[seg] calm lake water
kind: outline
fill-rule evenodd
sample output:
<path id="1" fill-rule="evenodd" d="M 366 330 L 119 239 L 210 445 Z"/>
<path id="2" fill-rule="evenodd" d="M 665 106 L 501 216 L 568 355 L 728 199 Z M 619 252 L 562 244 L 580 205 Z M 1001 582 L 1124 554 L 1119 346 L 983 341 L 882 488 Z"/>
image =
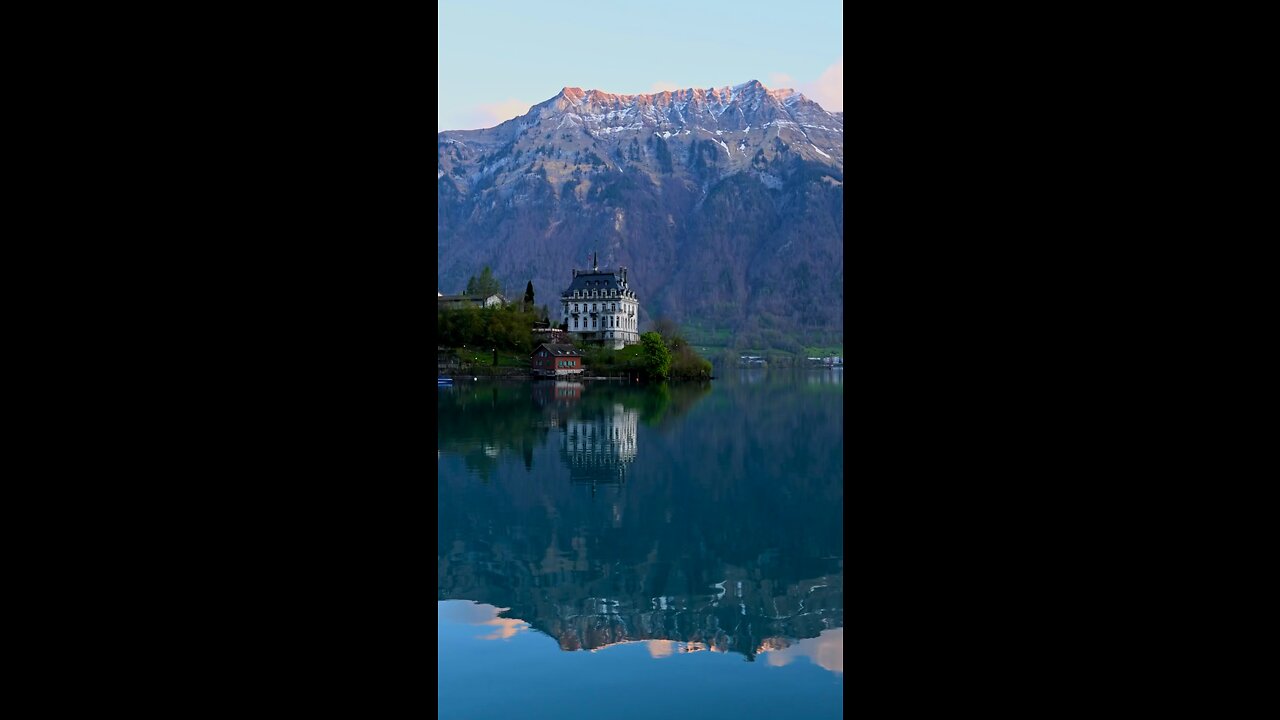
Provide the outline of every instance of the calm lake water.
<path id="1" fill-rule="evenodd" d="M 442 720 L 537 718 L 838 718 L 843 705 L 843 370 L 732 370 L 716 382 L 644 388 L 603 381 L 459 381 L 455 388 L 438 388 L 438 711 Z"/>

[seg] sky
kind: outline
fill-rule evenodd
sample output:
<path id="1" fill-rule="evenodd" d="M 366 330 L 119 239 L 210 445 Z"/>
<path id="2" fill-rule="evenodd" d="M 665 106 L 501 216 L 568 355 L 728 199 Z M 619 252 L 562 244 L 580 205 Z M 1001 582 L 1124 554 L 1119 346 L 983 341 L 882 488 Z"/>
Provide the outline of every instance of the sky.
<path id="1" fill-rule="evenodd" d="M 529 107 L 555 96 L 563 86 L 621 94 L 639 94 L 686 88 L 718 88 L 758 80 L 770 89 L 794 88 L 832 112 L 843 111 L 843 0 L 595 0 L 438 0 L 438 131 L 486 128 L 527 112 Z"/>

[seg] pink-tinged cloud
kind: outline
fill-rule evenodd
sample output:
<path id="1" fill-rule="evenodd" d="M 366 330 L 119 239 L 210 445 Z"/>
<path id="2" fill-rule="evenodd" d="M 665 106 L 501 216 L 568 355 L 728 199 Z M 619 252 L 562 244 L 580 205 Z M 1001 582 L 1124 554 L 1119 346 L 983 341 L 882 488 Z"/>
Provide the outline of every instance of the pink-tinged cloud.
<path id="1" fill-rule="evenodd" d="M 438 616 L 456 622 L 482 627 L 494 628 L 492 633 L 476 637 L 486 640 L 507 640 L 520 632 L 528 630 L 529 626 L 524 620 L 498 617 L 500 613 L 505 611 L 509 608 L 500 608 L 491 605 L 469 602 L 446 603 L 438 605 Z"/>
<path id="2" fill-rule="evenodd" d="M 655 93 L 666 91 L 675 91 L 684 89 L 671 82 L 665 81 L 657 81 L 650 87 L 650 92 Z"/>
<path id="3" fill-rule="evenodd" d="M 765 650 L 763 654 L 768 665 L 778 667 L 787 665 L 799 657 L 805 657 L 815 664 L 834 673 L 843 675 L 843 627 L 831 630 L 823 630 L 817 638 L 803 639 L 785 648 L 774 650 Z"/>
<path id="4" fill-rule="evenodd" d="M 829 112 L 843 112 L 843 58 L 840 58 L 837 62 L 826 69 L 817 80 L 807 86 L 802 92 Z"/>
<path id="5" fill-rule="evenodd" d="M 791 88 L 801 93 L 811 100 L 821 105 L 823 109 L 833 113 L 843 111 L 843 57 L 825 69 L 816 80 L 809 82 L 798 82 L 791 76 L 785 73 L 770 73 L 767 87 L 771 90 Z"/>
<path id="6" fill-rule="evenodd" d="M 652 658 L 662 658 L 669 657 L 674 653 L 676 642 L 669 640 L 651 640 L 646 642 L 647 649 Z"/>
<path id="7" fill-rule="evenodd" d="M 482 636 L 478 639 L 489 640 L 507 640 L 519 633 L 528 629 L 529 625 L 522 620 L 517 619 L 495 618 L 482 624 L 489 626 L 495 626 L 496 630 L 491 634 Z"/>

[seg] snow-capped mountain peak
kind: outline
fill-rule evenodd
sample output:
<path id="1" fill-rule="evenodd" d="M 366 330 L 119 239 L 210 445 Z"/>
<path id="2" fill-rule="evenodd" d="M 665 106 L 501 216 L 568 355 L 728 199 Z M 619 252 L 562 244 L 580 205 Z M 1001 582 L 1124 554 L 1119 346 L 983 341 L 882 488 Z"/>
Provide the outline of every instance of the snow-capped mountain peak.
<path id="1" fill-rule="evenodd" d="M 580 159 L 589 151 L 610 167 L 625 163 L 625 158 L 617 158 L 616 145 L 657 136 L 669 142 L 700 142 L 714 137 L 725 153 L 725 170 L 742 169 L 760 149 L 771 158 L 775 139 L 805 159 L 843 168 L 843 113 L 831 113 L 791 88 L 769 89 L 756 79 L 733 86 L 682 89 L 638 94 L 621 94 L 566 85 L 555 96 L 532 107 L 528 113 L 485 130 L 441 132 L 440 143 L 459 142 L 482 146 L 514 144 L 513 150 L 547 150 L 549 145 L 576 153 Z M 451 171 L 443 161 L 438 173 Z M 725 140 L 726 134 L 734 137 L 732 144 Z"/>

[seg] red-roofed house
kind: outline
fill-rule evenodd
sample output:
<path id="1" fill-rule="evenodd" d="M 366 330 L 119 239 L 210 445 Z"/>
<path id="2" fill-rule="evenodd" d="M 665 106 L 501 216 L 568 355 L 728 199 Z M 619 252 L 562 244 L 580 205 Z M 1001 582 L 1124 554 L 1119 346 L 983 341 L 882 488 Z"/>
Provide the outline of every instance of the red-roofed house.
<path id="1" fill-rule="evenodd" d="M 554 376 L 582 374 L 583 370 L 582 358 L 580 354 L 572 345 L 562 344 L 542 343 L 537 346 L 531 355 L 531 366 L 534 374 L 550 377 Z"/>

